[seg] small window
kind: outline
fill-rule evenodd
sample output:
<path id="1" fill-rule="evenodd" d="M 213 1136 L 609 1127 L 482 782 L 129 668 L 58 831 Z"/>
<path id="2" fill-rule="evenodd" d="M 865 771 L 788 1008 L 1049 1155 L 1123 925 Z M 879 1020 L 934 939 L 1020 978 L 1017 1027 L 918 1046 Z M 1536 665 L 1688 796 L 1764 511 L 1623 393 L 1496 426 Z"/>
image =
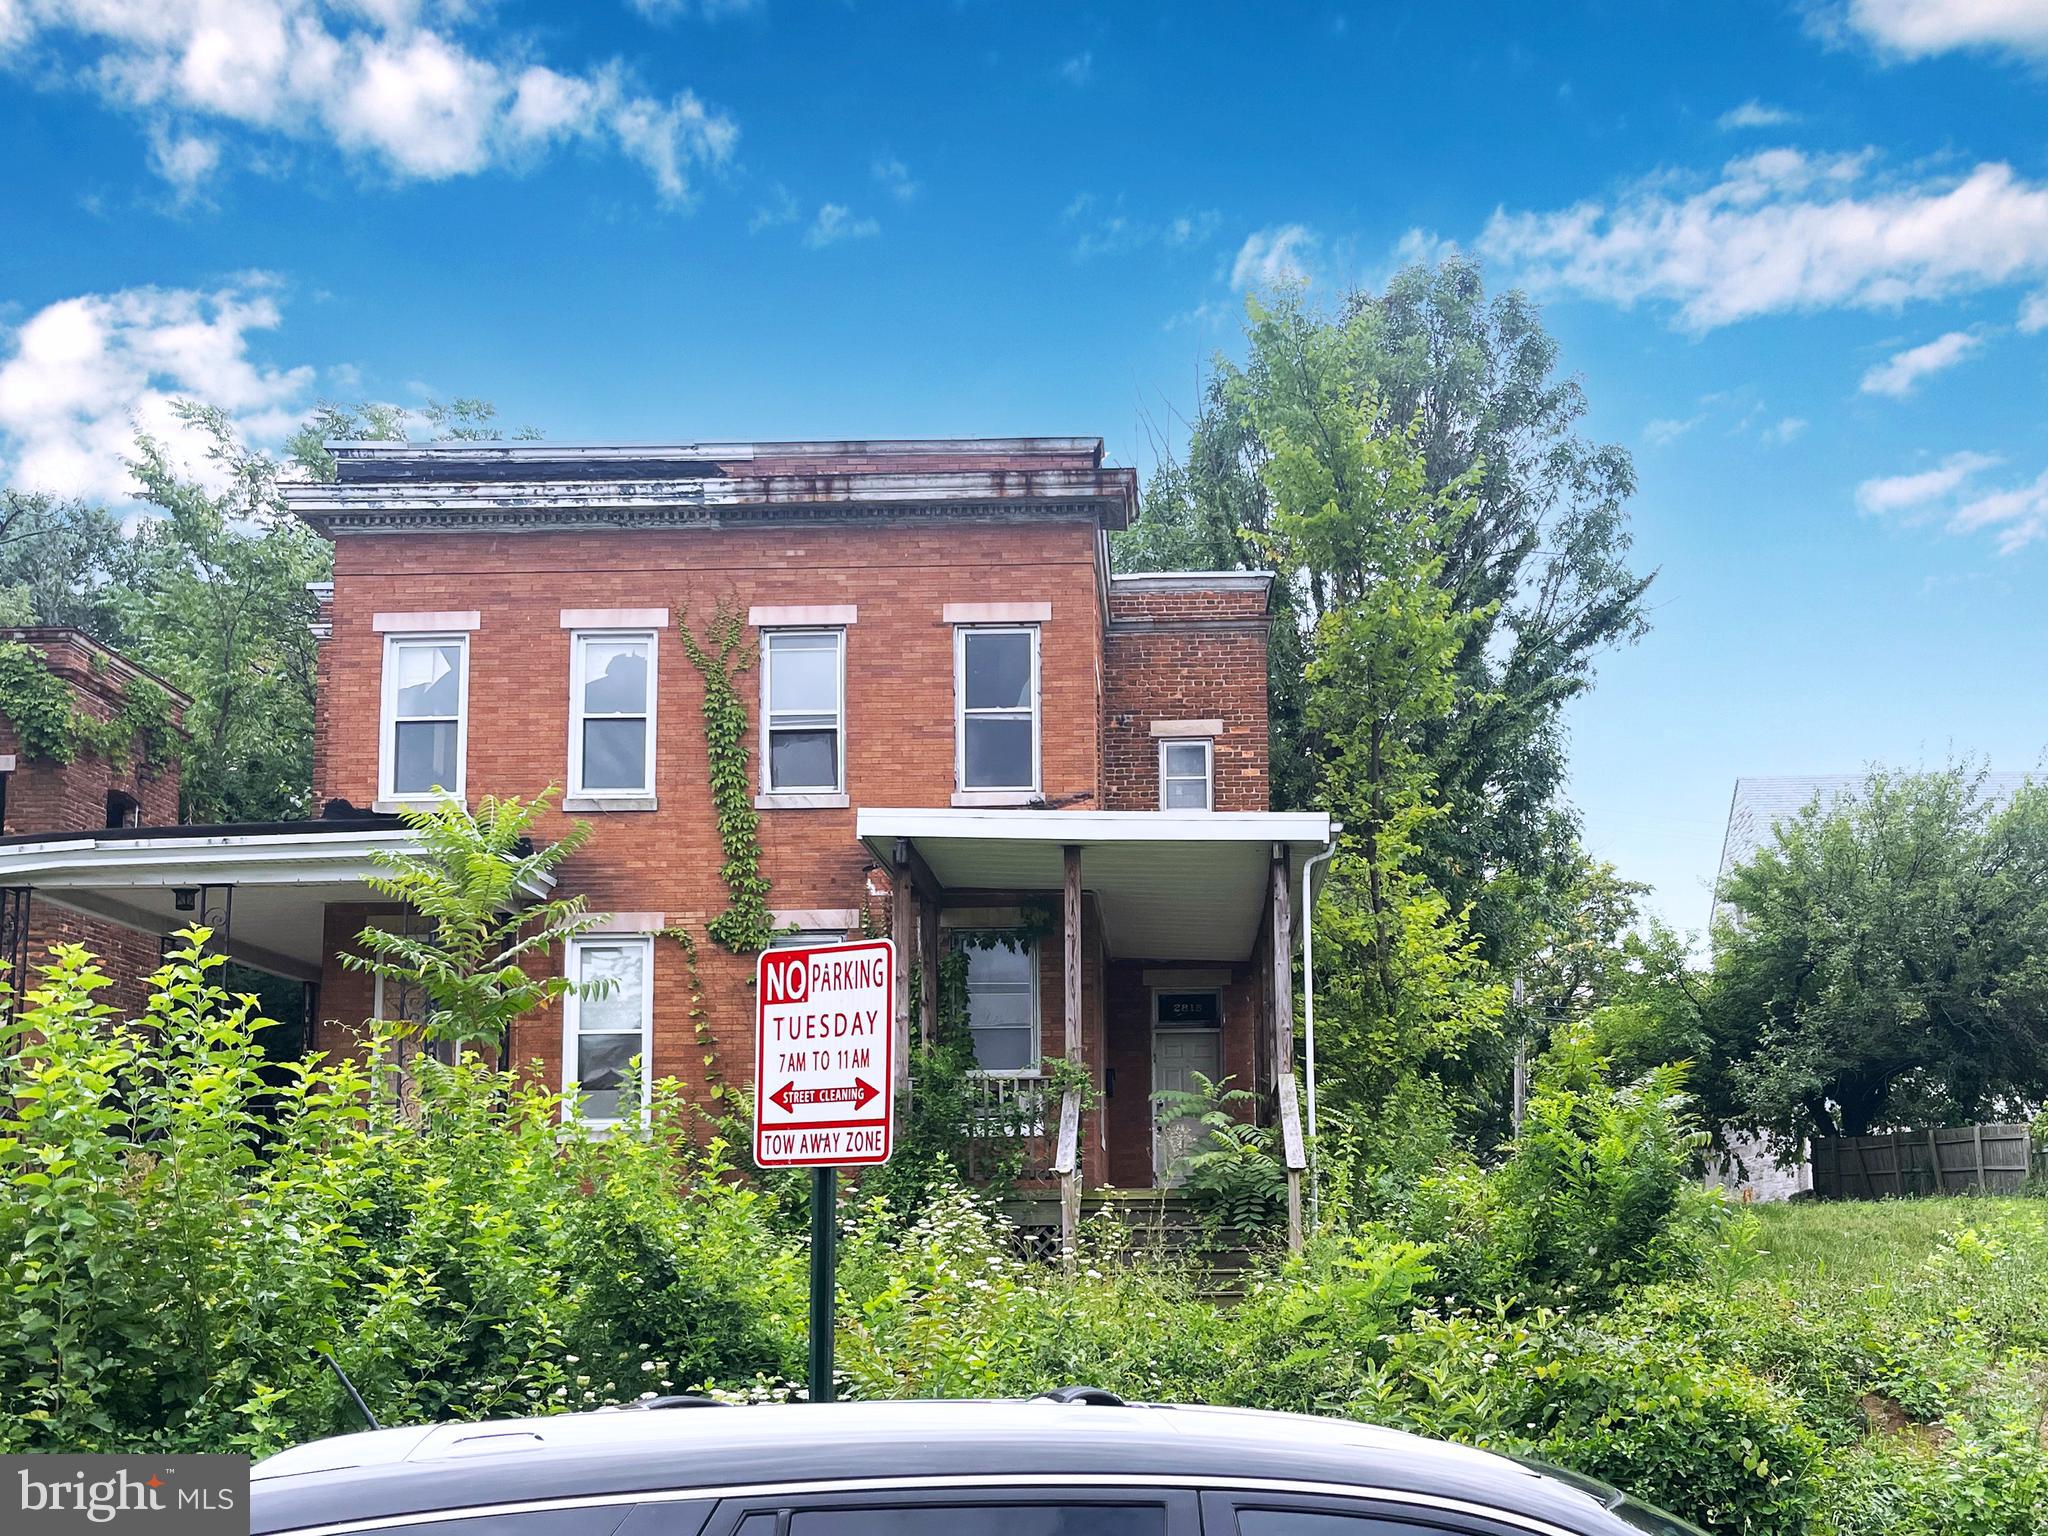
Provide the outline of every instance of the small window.
<path id="1" fill-rule="evenodd" d="M 957 632 L 958 770 L 960 789 L 968 791 L 1032 791 L 1038 788 L 1039 727 L 1038 628 L 960 628 Z"/>
<path id="2" fill-rule="evenodd" d="M 1446 1536 L 1442 1528 L 1362 1513 L 1351 1513 L 1305 1508 L 1240 1508 L 1237 1512 L 1237 1536 Z"/>
<path id="3" fill-rule="evenodd" d="M 846 932 L 839 930 L 796 930 L 774 934 L 770 939 L 768 947 L 772 950 L 781 949 L 808 948 L 840 943 L 846 941 Z"/>
<path id="4" fill-rule="evenodd" d="M 641 1103 L 651 1082 L 651 940 L 643 937 L 617 938 L 583 938 L 570 945 L 568 975 L 574 983 L 609 983 L 600 995 L 585 998 L 571 995 L 564 999 L 564 1087 L 581 1089 L 581 1118 L 590 1125 L 614 1125 L 620 1120 L 622 1095 L 635 1059 L 639 1060 Z"/>
<path id="5" fill-rule="evenodd" d="M 106 798 L 106 828 L 111 829 L 140 827 L 141 823 L 141 808 L 135 796 L 116 790 L 109 792 Z"/>
<path id="6" fill-rule="evenodd" d="M 1032 1075 L 1040 1070 L 1037 968 L 1037 953 L 1031 944 L 1002 938 L 986 945 L 971 939 L 961 944 L 967 965 L 966 986 L 969 1024 L 978 1068 L 987 1074 Z"/>
<path id="7" fill-rule="evenodd" d="M 1193 992 L 1161 992 L 1156 995 L 1155 1023 L 1162 1029 L 1212 1029 L 1221 1027 L 1220 995 L 1213 991 Z"/>
<path id="8" fill-rule="evenodd" d="M 1043 1503 L 1019 1501 L 1007 1504 L 953 1505 L 925 1504 L 891 1506 L 875 1505 L 829 1509 L 796 1509 L 789 1522 L 789 1536 L 1165 1536 L 1166 1520 L 1163 1505 L 1100 1503 Z"/>
<path id="9" fill-rule="evenodd" d="M 836 793 L 844 788 L 843 629 L 808 631 L 767 631 L 763 638 L 763 698 L 765 790 L 770 793 Z"/>
<path id="10" fill-rule="evenodd" d="M 1213 803 L 1212 785 L 1213 745 L 1207 739 L 1184 740 L 1167 739 L 1160 743 L 1161 807 L 1167 810 L 1211 810 Z"/>
<path id="11" fill-rule="evenodd" d="M 643 796 L 653 793 L 656 640 L 652 633 L 578 633 L 573 638 L 571 689 L 570 794 L 577 796 Z"/>
<path id="12" fill-rule="evenodd" d="M 380 798 L 428 798 L 441 791 L 461 799 L 464 789 L 467 636 L 390 637 L 385 655 Z"/>

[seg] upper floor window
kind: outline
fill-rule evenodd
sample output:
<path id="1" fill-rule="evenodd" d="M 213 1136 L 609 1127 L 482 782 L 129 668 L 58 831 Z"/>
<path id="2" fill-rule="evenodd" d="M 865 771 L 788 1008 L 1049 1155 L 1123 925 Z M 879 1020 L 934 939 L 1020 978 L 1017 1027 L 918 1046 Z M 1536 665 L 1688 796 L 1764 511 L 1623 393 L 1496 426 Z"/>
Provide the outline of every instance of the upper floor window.
<path id="1" fill-rule="evenodd" d="M 1160 742 L 1160 768 L 1161 808 L 1168 810 L 1209 810 L 1213 808 L 1213 745 L 1208 739 L 1168 740 Z"/>
<path id="2" fill-rule="evenodd" d="M 578 633 L 572 640 L 569 792 L 571 796 L 644 796 L 654 793 L 656 647 L 653 633 Z"/>
<path id="3" fill-rule="evenodd" d="M 962 791 L 1033 791 L 1039 787 L 1039 630 L 1035 627 L 957 629 L 956 669 L 958 781 Z"/>
<path id="4" fill-rule="evenodd" d="M 986 944 L 970 937 L 961 944 L 966 963 L 967 1014 L 978 1068 L 985 1073 L 1034 1075 L 1040 1067 L 1037 964 L 1035 948 L 1029 942 L 998 938 Z"/>
<path id="5" fill-rule="evenodd" d="M 468 640 L 466 634 L 387 637 L 383 677 L 379 799 L 429 798 L 439 790 L 462 799 L 464 792 Z"/>
<path id="6" fill-rule="evenodd" d="M 764 789 L 769 793 L 836 793 L 844 789 L 844 630 L 770 630 L 763 634 L 763 669 Z"/>
<path id="7" fill-rule="evenodd" d="M 568 978 L 579 985 L 600 984 L 600 995 L 584 997 L 571 993 L 564 1000 L 564 1087 L 580 1088 L 581 1118 L 591 1125 L 612 1125 L 621 1119 L 623 1095 L 636 1059 L 639 1063 L 639 1101 L 644 1105 L 651 1078 L 652 940 L 643 936 L 592 936 L 571 941 L 568 957 Z"/>

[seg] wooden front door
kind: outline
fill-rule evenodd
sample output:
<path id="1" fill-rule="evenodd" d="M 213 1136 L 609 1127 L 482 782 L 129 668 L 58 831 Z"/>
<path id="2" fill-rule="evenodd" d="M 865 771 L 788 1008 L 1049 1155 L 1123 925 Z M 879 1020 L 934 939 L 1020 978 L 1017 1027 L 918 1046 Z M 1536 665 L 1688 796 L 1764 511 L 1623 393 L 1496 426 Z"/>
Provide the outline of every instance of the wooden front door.
<path id="1" fill-rule="evenodd" d="M 1214 1083 L 1222 1077 L 1221 1031 L 1217 1029 L 1155 1029 L 1153 1037 L 1153 1091 L 1195 1091 L 1197 1073 Z M 1174 1162 L 1191 1150 L 1200 1132 L 1199 1122 L 1188 1116 L 1162 1124 L 1154 1115 L 1154 1176 L 1160 1187 L 1170 1187 L 1180 1181 L 1173 1171 Z"/>

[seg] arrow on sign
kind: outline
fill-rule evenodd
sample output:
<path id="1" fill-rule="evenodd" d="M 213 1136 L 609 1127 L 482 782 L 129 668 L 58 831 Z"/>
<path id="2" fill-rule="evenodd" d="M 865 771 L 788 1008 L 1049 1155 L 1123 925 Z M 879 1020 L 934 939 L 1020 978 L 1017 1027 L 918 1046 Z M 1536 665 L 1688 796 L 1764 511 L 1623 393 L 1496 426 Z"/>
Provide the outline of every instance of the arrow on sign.
<path id="1" fill-rule="evenodd" d="M 801 1105 L 837 1103 L 849 1103 L 857 1110 L 879 1096 L 879 1090 L 864 1080 L 856 1078 L 853 1085 L 798 1089 L 792 1080 L 770 1096 L 771 1101 L 788 1113 Z"/>

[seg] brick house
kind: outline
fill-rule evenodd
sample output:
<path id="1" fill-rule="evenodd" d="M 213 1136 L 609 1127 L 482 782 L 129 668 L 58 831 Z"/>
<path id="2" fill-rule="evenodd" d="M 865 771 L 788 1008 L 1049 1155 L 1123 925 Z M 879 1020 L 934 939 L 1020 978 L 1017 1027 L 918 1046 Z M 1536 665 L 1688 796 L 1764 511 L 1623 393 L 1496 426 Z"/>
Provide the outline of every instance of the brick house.
<path id="1" fill-rule="evenodd" d="M 1097 1090 L 1068 1147 L 1049 1155 L 1074 1184 L 1155 1187 L 1173 1159 L 1154 1126 L 1150 1094 L 1197 1071 L 1258 1089 L 1264 1115 L 1292 1116 L 1291 923 L 1307 861 L 1330 841 L 1326 816 L 1269 810 L 1266 666 L 1271 577 L 1261 573 L 1111 574 L 1108 535 L 1135 512 L 1136 473 L 1106 466 L 1097 438 L 582 447 L 543 443 L 335 444 L 337 483 L 289 487 L 292 510 L 335 543 L 334 580 L 322 596 L 314 790 L 329 816 L 294 828 L 174 828 L 73 851 L 34 880 L 58 900 L 119 890 L 139 922 L 171 920 L 164 881 L 238 890 L 230 952 L 319 986 L 317 1047 L 338 1050 L 381 1005 L 370 982 L 335 959 L 368 922 L 395 920 L 361 886 L 370 851 L 407 841 L 392 812 L 433 798 L 563 788 L 554 824 L 586 818 L 595 833 L 559 876 L 610 918 L 563 959 L 572 975 L 614 977 L 612 996 L 520 1022 L 509 1056 L 583 1088 L 601 1117 L 630 1061 L 701 1088 L 705 1073 L 674 926 L 698 933 L 725 906 L 700 707 L 704 688 L 677 639 L 721 610 L 743 616 L 758 657 L 747 678 L 762 862 L 777 925 L 810 938 L 883 925 L 899 946 L 898 1040 L 934 1028 L 930 1002 L 913 1018 L 908 975 L 965 931 L 1036 929 L 1028 949 L 967 947 L 970 1022 L 990 1098 L 1029 1101 L 1044 1055 L 1084 1061 Z M 751 1074 L 752 962 L 704 942 L 700 977 L 719 1070 L 732 1082 Z M 22 852 L 0 848 L 0 884 L 21 881 Z"/>

